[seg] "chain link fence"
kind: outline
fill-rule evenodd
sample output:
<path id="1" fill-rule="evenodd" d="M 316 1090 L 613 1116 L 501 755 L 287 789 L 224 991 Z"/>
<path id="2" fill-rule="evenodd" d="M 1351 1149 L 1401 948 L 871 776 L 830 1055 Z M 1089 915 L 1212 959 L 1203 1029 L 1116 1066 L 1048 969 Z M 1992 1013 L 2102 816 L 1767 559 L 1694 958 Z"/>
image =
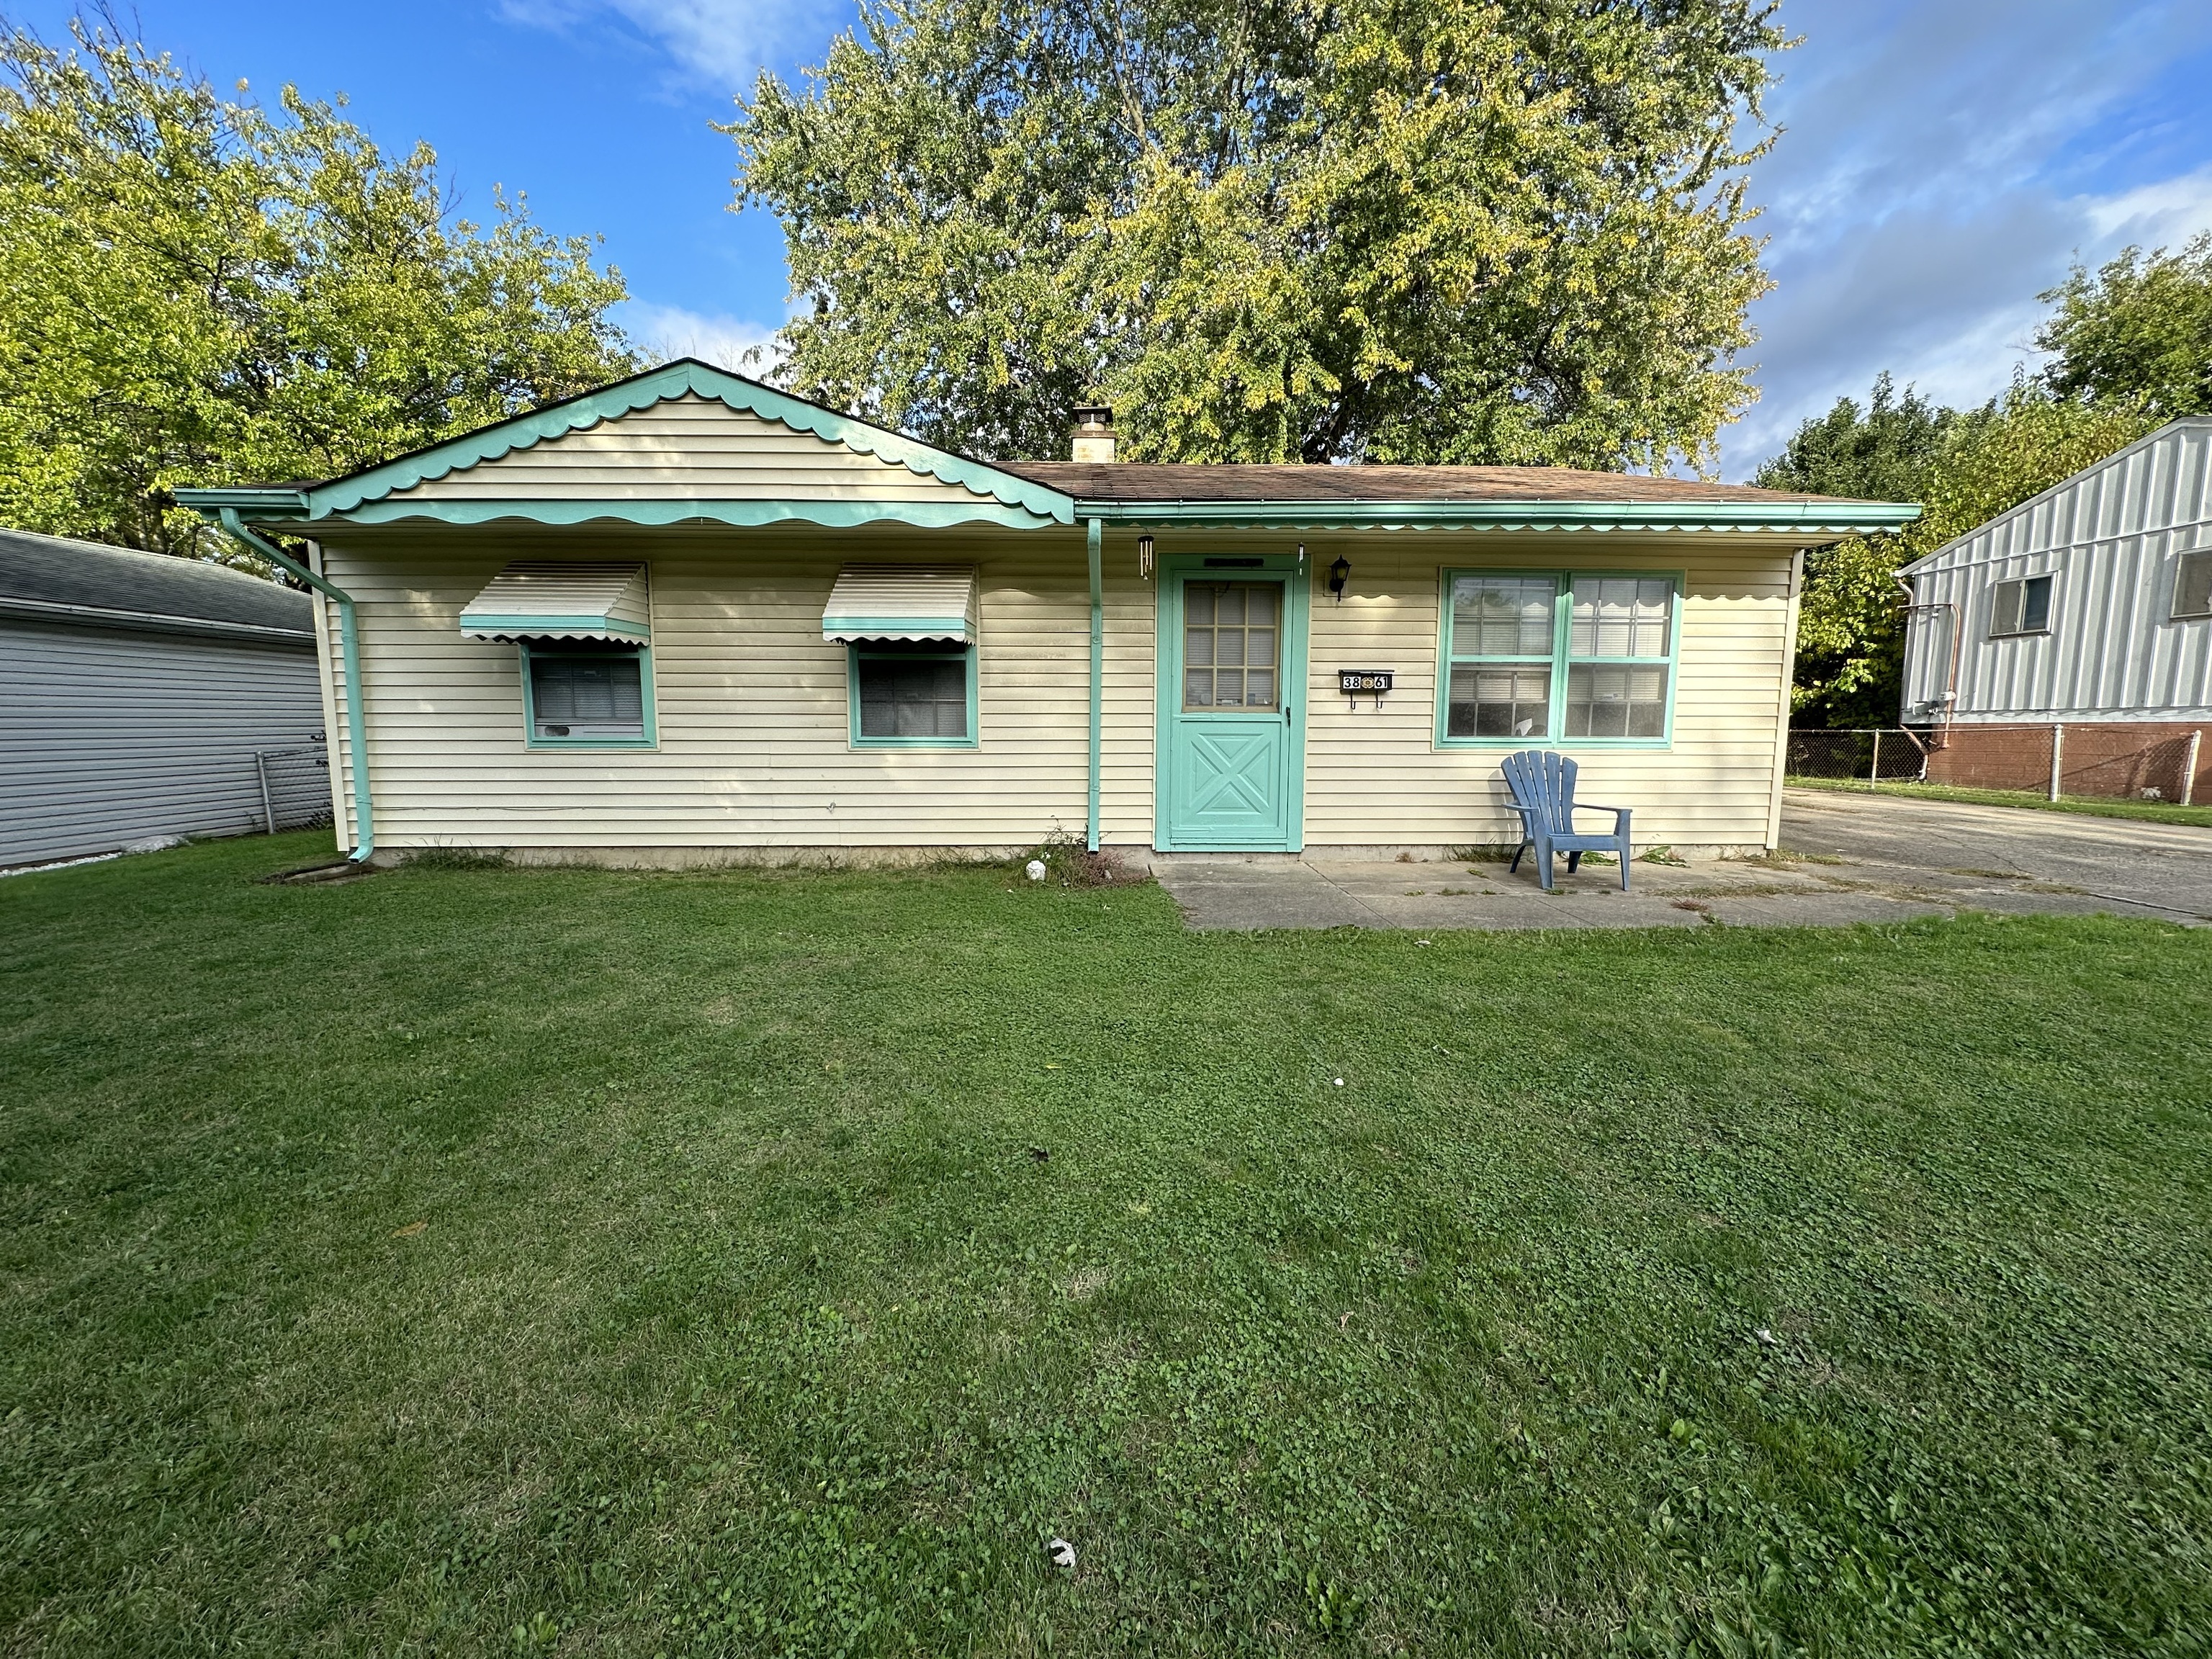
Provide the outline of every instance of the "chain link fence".
<path id="1" fill-rule="evenodd" d="M 284 830 L 317 828 L 331 824 L 333 817 L 327 750 L 324 744 L 257 750 L 253 757 L 264 830 L 271 835 Z"/>
<path id="2" fill-rule="evenodd" d="M 1832 728 L 1793 729 L 1789 732 L 1785 771 L 1789 776 L 1817 780 L 1863 781 L 1869 783 L 1923 781 L 1927 776 L 1927 751 L 1921 738 L 1911 731 L 1900 728 Z"/>

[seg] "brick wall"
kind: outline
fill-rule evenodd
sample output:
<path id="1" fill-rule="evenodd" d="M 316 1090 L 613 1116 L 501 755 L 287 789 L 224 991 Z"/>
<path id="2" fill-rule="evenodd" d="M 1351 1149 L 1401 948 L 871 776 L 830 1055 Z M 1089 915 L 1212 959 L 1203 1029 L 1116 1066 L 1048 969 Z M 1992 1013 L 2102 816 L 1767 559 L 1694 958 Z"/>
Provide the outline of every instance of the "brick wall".
<path id="1" fill-rule="evenodd" d="M 2139 799 L 2146 789 L 2155 789 L 2168 802 L 2181 799 L 2190 736 L 2198 726 L 2169 722 L 2066 723 L 2061 749 L 2061 793 Z M 1931 782 L 1990 788 L 2045 791 L 2049 787 L 2053 736 L 2052 726 L 1961 723 L 1952 726 L 1929 753 L 1927 776 Z M 2212 729 L 2199 746 L 2197 773 L 2191 799 L 2200 804 L 2212 804 Z"/>

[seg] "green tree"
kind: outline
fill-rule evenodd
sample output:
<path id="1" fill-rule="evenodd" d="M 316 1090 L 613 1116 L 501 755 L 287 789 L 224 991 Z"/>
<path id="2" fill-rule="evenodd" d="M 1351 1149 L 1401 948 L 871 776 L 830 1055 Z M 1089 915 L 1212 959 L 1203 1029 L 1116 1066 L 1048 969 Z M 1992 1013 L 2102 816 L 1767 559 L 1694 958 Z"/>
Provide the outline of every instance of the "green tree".
<path id="1" fill-rule="evenodd" d="M 58 50 L 21 28 L 0 35 L 0 522 L 167 551 L 227 556 L 221 539 L 167 500 L 173 485 L 317 478 L 344 471 L 602 382 L 633 366 L 607 311 L 625 295 L 618 272 L 594 269 L 588 240 L 556 240 L 531 222 L 522 200 L 497 197 L 489 227 L 457 218 L 428 146 L 390 158 L 332 107 L 284 89 L 278 112 L 231 100 L 124 34 L 108 21 L 72 25 L 73 43 Z"/>
<path id="2" fill-rule="evenodd" d="M 2064 284 L 2039 296 L 2057 307 L 2038 337 L 2038 346 L 2057 356 L 2043 377 L 2057 393 L 2106 401 L 2134 400 L 2163 419 L 2212 413 L 2212 231 L 2192 237 L 2178 254 L 2160 248 L 2147 257 L 2130 246 L 2093 275 L 2078 264 Z"/>
<path id="3" fill-rule="evenodd" d="M 1870 726 L 1895 724 L 1900 714 L 1905 595 L 1895 574 L 1899 568 L 2129 444 L 2160 422 L 2139 404 L 2065 398 L 2025 378 L 1979 410 L 1962 412 L 1932 405 L 1909 389 L 1899 401 L 1886 374 L 1878 380 L 1866 410 L 1844 398 L 1826 416 L 1804 422 L 1784 452 L 1760 469 L 1755 480 L 1766 487 L 1923 503 L 1923 516 L 1899 533 L 1848 538 L 1809 557 L 1799 609 L 1794 718 L 1801 725 Z"/>
<path id="4" fill-rule="evenodd" d="M 859 28 L 838 38 L 803 93 L 764 73 L 726 130 L 739 150 L 738 205 L 771 209 L 784 224 L 801 313 L 781 336 L 796 390 L 992 457 L 1066 455 L 1069 406 L 1097 395 L 1114 403 L 1134 459 L 1710 465 L 1717 429 L 1753 396 L 1731 355 L 1750 340 L 1744 309 L 1766 286 L 1741 189 L 1770 53 L 1784 44 L 1765 0 L 1556 0 L 1507 7 L 1477 0 L 863 0 Z"/>

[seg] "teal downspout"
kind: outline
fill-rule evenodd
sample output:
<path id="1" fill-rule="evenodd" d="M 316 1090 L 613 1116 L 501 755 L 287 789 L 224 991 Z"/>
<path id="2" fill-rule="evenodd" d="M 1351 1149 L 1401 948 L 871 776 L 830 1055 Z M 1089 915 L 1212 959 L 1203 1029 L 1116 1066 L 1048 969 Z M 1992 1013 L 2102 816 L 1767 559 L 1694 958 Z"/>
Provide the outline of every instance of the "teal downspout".
<path id="1" fill-rule="evenodd" d="M 242 525 L 237 508 L 223 507 L 218 511 L 224 529 L 280 568 L 331 599 L 339 610 L 344 681 L 345 715 L 352 772 L 356 846 L 349 856 L 352 862 L 366 862 L 374 851 L 355 601 L 353 598 Z"/>
<path id="2" fill-rule="evenodd" d="M 1094 853 L 1100 848 L 1103 644 L 1103 520 L 1094 516 L 1088 520 L 1087 542 L 1090 607 L 1090 642 L 1088 812 L 1087 848 Z"/>

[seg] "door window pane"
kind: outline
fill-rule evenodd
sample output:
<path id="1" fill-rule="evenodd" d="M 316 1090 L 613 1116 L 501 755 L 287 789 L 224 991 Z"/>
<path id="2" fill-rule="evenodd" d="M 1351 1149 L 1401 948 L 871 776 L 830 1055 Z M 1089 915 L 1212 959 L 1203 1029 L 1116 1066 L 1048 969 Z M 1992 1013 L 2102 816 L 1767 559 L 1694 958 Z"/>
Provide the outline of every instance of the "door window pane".
<path id="1" fill-rule="evenodd" d="M 1568 672 L 1565 735 L 1569 738 L 1659 738 L 1664 736 L 1668 669 L 1660 665 L 1573 665 Z"/>
<path id="2" fill-rule="evenodd" d="M 924 656 L 865 653 L 858 658 L 860 736 L 863 738 L 965 739 L 968 736 L 967 656 L 937 654 Z"/>
<path id="3" fill-rule="evenodd" d="M 1279 706 L 1277 673 L 1282 590 L 1278 583 L 1189 583 L 1184 585 L 1184 707 L 1188 709 L 1230 708 L 1272 709 Z"/>
<path id="4" fill-rule="evenodd" d="M 1668 578 L 1576 578 L 1570 626 L 1569 655 L 1579 658 L 1665 658 L 1668 653 L 1673 584 Z"/>
<path id="5" fill-rule="evenodd" d="M 533 738 L 640 741 L 645 737 L 642 665 L 637 651 L 577 651 L 541 647 L 529 651 Z"/>

